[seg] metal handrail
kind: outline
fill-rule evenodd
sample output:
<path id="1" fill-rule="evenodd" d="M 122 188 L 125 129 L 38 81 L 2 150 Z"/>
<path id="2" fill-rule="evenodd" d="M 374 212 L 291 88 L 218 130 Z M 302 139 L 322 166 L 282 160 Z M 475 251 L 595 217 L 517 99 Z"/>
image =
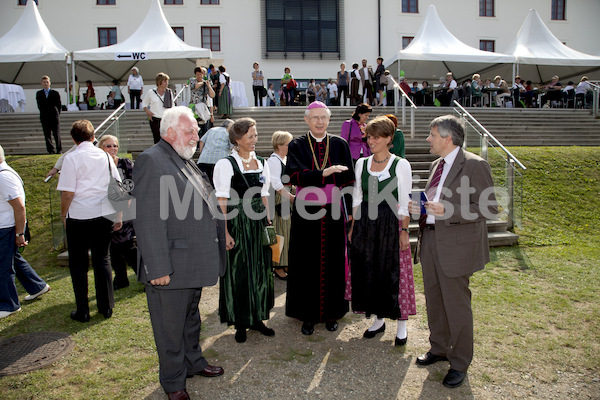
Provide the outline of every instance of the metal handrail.
<path id="1" fill-rule="evenodd" d="M 597 117 L 599 112 L 600 101 L 599 100 L 600 86 L 594 83 L 590 82 L 587 83 L 593 88 L 594 93 L 593 98 L 592 113 L 594 117 Z"/>
<path id="2" fill-rule="evenodd" d="M 125 107 L 125 103 L 123 103 L 112 113 L 95 129 L 94 133 L 98 132 L 107 122 L 113 118 L 115 114 Z"/>
<path id="3" fill-rule="evenodd" d="M 411 108 L 411 138 L 414 139 L 415 137 L 415 110 L 417 110 L 417 106 L 414 103 L 400 87 L 398 83 L 394 79 L 390 74 L 386 77 L 393 82 L 394 92 L 394 98 L 397 98 L 399 93 L 401 93 L 403 98 L 408 100 Z M 403 127 L 406 124 L 405 107 L 406 104 L 404 100 L 402 103 L 402 123 Z M 398 112 L 398 102 L 394 100 L 394 113 L 397 114 Z"/>
<path id="4" fill-rule="evenodd" d="M 480 124 L 478 120 L 473 117 L 461 104 L 454 100 L 454 104 L 466 115 L 482 130 L 484 131 L 486 136 L 494 141 L 496 145 L 502 149 L 509 157 L 508 158 L 515 161 L 516 164 L 524 170 L 527 168 L 508 150 L 504 146 L 484 127 Z"/>

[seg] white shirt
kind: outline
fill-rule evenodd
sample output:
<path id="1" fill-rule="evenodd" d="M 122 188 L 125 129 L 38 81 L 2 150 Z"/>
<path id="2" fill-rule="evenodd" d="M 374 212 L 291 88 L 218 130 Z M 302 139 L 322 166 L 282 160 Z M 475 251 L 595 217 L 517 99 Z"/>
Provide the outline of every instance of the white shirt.
<path id="1" fill-rule="evenodd" d="M 275 101 L 275 93 L 273 89 L 268 89 L 267 92 L 268 96 L 271 100 Z"/>
<path id="2" fill-rule="evenodd" d="M 127 85 L 130 90 L 142 90 L 144 85 L 143 83 L 143 79 L 141 75 L 133 76 L 135 75 L 131 74 L 130 75 L 128 79 Z"/>
<path id="3" fill-rule="evenodd" d="M 25 204 L 25 194 L 22 182 L 17 173 L 5 162 L 0 163 L 0 171 L 6 170 L 6 172 L 0 172 L 0 229 L 9 228 L 15 226 L 14 211 L 13 207 L 8 202 L 21 197 Z"/>
<path id="4" fill-rule="evenodd" d="M 337 93 L 338 89 L 337 85 L 334 83 L 330 84 L 328 84 L 329 96 L 332 99 L 337 97 Z"/>
<path id="5" fill-rule="evenodd" d="M 592 90 L 590 84 L 586 81 L 582 81 L 577 85 L 576 90 L 576 94 L 583 94 L 587 92 L 588 90 Z"/>
<path id="6" fill-rule="evenodd" d="M 158 94 L 155 88 L 145 93 L 142 102 L 142 108 L 147 108 L 154 114 L 153 117 L 156 118 L 162 118 L 165 110 L 164 105 L 164 99 L 166 94 L 169 89 L 166 89 L 162 96 Z"/>
<path id="7" fill-rule="evenodd" d="M 68 210 L 68 218 L 83 220 L 91 219 L 113 214 L 115 211 L 107 197 L 109 178 L 108 170 L 109 165 L 114 178 L 120 181 L 120 175 L 111 157 L 107 157 L 107 153 L 93 145 L 89 140 L 78 145 L 76 149 L 65 157 L 56 190 L 73 192 L 74 196 Z"/>
<path id="8" fill-rule="evenodd" d="M 215 189 L 215 195 L 219 198 L 230 198 L 231 180 L 234 174 L 233 167 L 229 159 L 225 158 L 218 161 L 215 165 L 213 177 L 213 181 Z M 231 154 L 236 161 L 239 169 L 243 173 L 260 173 L 261 177 L 260 178 L 263 185 L 261 189 L 261 196 L 264 197 L 269 196 L 270 174 L 269 166 L 266 162 L 264 165 L 256 158 L 255 152 L 250 152 L 250 158 L 256 159 L 258 165 L 258 169 L 245 171 L 240 157 L 236 150 L 234 149 Z"/>
<path id="9" fill-rule="evenodd" d="M 409 216 L 408 204 L 409 204 L 412 185 L 412 174 L 409 162 L 405 159 L 401 158 L 397 163 L 395 173 L 397 178 L 399 205 L 397 213 L 402 216 Z M 363 200 L 362 179 L 362 173 L 364 169 L 364 162 L 367 161 L 367 171 L 371 176 L 382 177 L 381 179 L 387 179 L 390 175 L 389 170 L 394 162 L 395 157 L 391 156 L 386 165 L 384 170 L 376 172 L 371 171 L 373 155 L 365 158 L 361 158 L 357 160 L 355 171 L 355 183 L 353 193 L 353 208 L 360 206 Z M 362 218 L 367 216 L 360 216 Z"/>
<path id="10" fill-rule="evenodd" d="M 433 199 L 427 199 L 430 201 L 435 202 L 439 202 L 442 190 L 446 177 L 447 177 L 452 166 L 461 147 L 457 147 L 445 157 L 443 157 L 445 163 L 443 167 L 443 171 L 438 185 L 436 189 L 436 193 Z M 435 224 L 435 216 L 432 214 L 428 214 L 426 224 Z"/>
<path id="11" fill-rule="evenodd" d="M 284 188 L 284 186 L 281 180 L 282 167 L 281 164 L 286 165 L 287 157 L 281 158 L 278 154 L 274 153 L 266 160 L 268 165 L 270 174 L 270 183 L 273 188 L 277 192 Z"/>

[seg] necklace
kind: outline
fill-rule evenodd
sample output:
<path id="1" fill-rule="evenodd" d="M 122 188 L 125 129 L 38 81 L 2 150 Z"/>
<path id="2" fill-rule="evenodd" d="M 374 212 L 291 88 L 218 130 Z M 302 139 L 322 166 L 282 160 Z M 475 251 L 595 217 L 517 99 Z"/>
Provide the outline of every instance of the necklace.
<path id="1" fill-rule="evenodd" d="M 329 135 L 326 135 L 326 148 L 325 153 L 322 164 L 321 163 L 320 167 L 310 138 L 310 134 L 308 133 L 307 132 L 307 137 L 310 149 L 311 149 L 312 154 L 315 165 L 315 167 L 316 165 L 318 170 L 322 171 L 325 167 L 327 163 L 328 159 L 329 151 L 330 138 Z"/>
<path id="2" fill-rule="evenodd" d="M 376 163 L 380 164 L 385 162 L 389 159 L 390 155 L 389 154 L 386 158 L 380 161 L 376 160 L 375 157 L 374 155 L 373 157 L 373 161 Z"/>
<path id="3" fill-rule="evenodd" d="M 243 158 L 239 153 L 237 154 L 241 157 L 240 158 L 245 165 L 246 168 L 249 168 L 250 166 L 250 164 L 253 158 L 251 154 L 249 156 L 247 159 Z"/>

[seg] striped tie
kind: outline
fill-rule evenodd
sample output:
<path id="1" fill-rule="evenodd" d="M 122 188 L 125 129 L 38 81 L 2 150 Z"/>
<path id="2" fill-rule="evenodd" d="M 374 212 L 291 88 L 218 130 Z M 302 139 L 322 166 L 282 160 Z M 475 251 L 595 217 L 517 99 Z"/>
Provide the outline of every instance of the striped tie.
<path id="1" fill-rule="evenodd" d="M 443 168 L 445 163 L 444 159 L 441 160 L 437 167 L 435 171 L 429 187 L 426 192 L 427 197 L 428 201 L 433 201 L 443 172 Z M 419 219 L 419 225 L 422 230 L 426 226 L 427 214 L 422 214 Z"/>

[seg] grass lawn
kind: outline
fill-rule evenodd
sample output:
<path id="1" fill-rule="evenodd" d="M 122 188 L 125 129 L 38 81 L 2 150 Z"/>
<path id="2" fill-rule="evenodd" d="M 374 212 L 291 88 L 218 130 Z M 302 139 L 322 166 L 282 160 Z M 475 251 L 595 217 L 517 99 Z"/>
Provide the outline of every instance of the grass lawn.
<path id="1" fill-rule="evenodd" d="M 586 148 L 577 147 L 531 148 L 520 147 L 509 150 L 527 166 L 523 188 L 523 227 L 517 230 L 521 243 L 517 246 L 492 249 L 492 260 L 485 270 L 474 275 L 471 281 L 475 319 L 475 367 L 470 370 L 470 384 L 474 393 L 500 378 L 521 386 L 558 382 L 563 374 L 572 374 L 583 382 L 598 386 L 600 342 L 600 257 L 598 249 L 599 228 L 595 214 L 600 208 L 600 147 Z M 8 156 L 7 162 L 23 176 L 26 186 L 28 215 L 32 229 L 33 240 L 24 253 L 25 257 L 52 287 L 52 291 L 38 300 L 24 304 L 21 312 L 0 321 L 0 340 L 27 332 L 44 331 L 69 332 L 77 344 L 71 353 L 49 367 L 19 375 L 0 378 L 1 399 L 76 399 L 143 398 L 158 387 L 158 365 L 145 297 L 140 285 L 136 283 L 115 293 L 115 314 L 109 321 L 95 313 L 94 285 L 90 285 L 90 307 L 93 317 L 88 325 L 72 321 L 68 314 L 75 308 L 68 268 L 58 266 L 56 259 L 58 252 L 52 249 L 47 183 L 41 182 L 57 156 Z M 415 269 L 416 291 L 423 293 L 421 272 L 418 265 Z M 420 303 L 417 324 L 426 328 L 424 304 Z M 18 285 L 21 300 L 27 293 Z M 129 281 L 134 282 L 133 271 Z"/>

